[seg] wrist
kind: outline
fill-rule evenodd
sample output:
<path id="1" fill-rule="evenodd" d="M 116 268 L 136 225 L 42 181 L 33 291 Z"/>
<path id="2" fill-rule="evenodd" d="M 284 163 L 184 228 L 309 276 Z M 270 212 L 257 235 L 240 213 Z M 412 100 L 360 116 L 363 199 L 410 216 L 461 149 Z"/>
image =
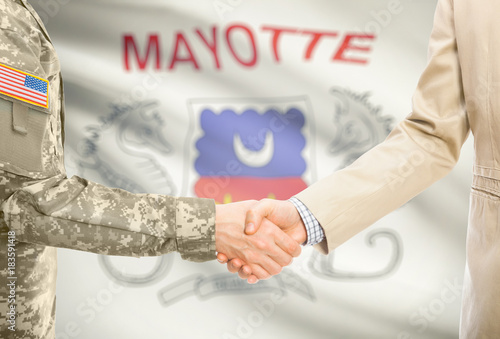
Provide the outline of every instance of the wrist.
<path id="1" fill-rule="evenodd" d="M 307 229 L 305 225 L 299 210 L 292 199 L 287 201 L 289 205 L 290 210 L 293 215 L 292 220 L 296 220 L 295 225 L 291 231 L 289 235 L 296 241 L 303 246 L 307 241 Z"/>
<path id="2" fill-rule="evenodd" d="M 305 240 L 300 244 L 307 245 L 313 245 L 323 240 L 324 236 L 324 232 L 321 226 L 318 221 L 307 207 L 300 200 L 293 196 L 289 201 L 294 205 L 296 211 L 299 215 L 301 227 L 299 227 L 301 232 L 300 240 Z M 305 232 L 305 237 L 303 233 L 303 232 Z"/>
<path id="3" fill-rule="evenodd" d="M 299 214 L 300 221 L 298 227 L 297 226 L 298 229 L 297 234 L 298 232 L 298 237 L 297 241 L 300 245 L 304 245 L 307 243 L 308 239 L 307 229 L 302 219 Z"/>

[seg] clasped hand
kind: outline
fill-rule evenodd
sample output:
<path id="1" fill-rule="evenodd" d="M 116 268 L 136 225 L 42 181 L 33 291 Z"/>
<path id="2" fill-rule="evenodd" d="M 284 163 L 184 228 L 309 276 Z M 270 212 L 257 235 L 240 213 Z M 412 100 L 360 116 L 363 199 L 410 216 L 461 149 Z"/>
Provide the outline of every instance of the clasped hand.
<path id="1" fill-rule="evenodd" d="M 290 264 L 301 252 L 300 244 L 304 243 L 307 237 L 304 225 L 297 211 L 291 202 L 267 199 L 258 202 L 253 200 L 221 205 L 216 205 L 216 249 L 218 253 L 217 258 L 220 263 L 227 263 L 229 271 L 233 273 L 237 272 L 241 278 L 247 279 L 249 283 L 254 283 L 261 279 L 266 279 L 281 272 L 282 268 Z"/>

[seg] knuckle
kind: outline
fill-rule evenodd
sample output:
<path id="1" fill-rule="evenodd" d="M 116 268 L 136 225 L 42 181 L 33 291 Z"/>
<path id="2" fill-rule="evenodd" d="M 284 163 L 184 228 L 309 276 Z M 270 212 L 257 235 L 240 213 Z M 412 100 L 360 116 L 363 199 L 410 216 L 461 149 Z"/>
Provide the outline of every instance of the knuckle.
<path id="1" fill-rule="evenodd" d="M 286 256 L 286 258 L 284 258 L 283 263 L 284 261 L 284 265 L 282 266 L 287 266 L 291 264 L 293 261 L 293 257 L 291 256 Z"/>
<path id="2" fill-rule="evenodd" d="M 279 239 L 279 234 L 280 233 L 276 232 L 276 228 L 271 224 L 269 223 L 266 225 L 267 226 L 262 228 L 262 233 L 268 238 L 272 238 Z"/>
<path id="3" fill-rule="evenodd" d="M 245 267 L 242 267 L 239 271 L 240 276 L 248 277 L 249 274 L 250 276 L 251 271 L 247 266 L 243 266 Z"/>
<path id="4" fill-rule="evenodd" d="M 297 249 L 298 245 L 296 243 L 292 243 L 287 246 L 286 247 L 286 251 L 291 254 L 297 251 Z"/>
<path id="5" fill-rule="evenodd" d="M 238 270 L 238 269 L 234 267 L 234 266 L 230 264 L 229 266 L 228 264 L 228 271 L 232 273 L 236 273 Z"/>
<path id="6" fill-rule="evenodd" d="M 258 215 L 259 214 L 258 203 L 257 204 L 249 208 L 249 213 L 250 213 L 254 216 Z"/>
<path id="7" fill-rule="evenodd" d="M 261 273 L 259 277 L 257 277 L 261 280 L 265 280 L 270 278 L 271 276 L 270 274 L 266 272 L 267 273 Z"/>
<path id="8" fill-rule="evenodd" d="M 260 250 L 267 250 L 269 246 L 268 247 L 268 243 L 265 240 L 261 239 L 259 239 L 255 241 L 255 247 Z"/>
<path id="9" fill-rule="evenodd" d="M 247 254 L 247 256 L 248 262 L 253 263 L 257 262 L 259 255 L 253 251 L 252 251 Z"/>
<path id="10" fill-rule="evenodd" d="M 272 274 L 270 275 L 275 275 L 279 274 L 282 270 L 282 267 L 280 266 L 273 268 L 270 273 Z"/>

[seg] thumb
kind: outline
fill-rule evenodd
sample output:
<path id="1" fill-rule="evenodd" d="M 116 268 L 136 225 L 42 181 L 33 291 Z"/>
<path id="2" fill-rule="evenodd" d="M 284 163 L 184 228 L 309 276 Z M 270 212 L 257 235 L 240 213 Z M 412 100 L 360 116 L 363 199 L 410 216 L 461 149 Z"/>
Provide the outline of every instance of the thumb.
<path id="1" fill-rule="evenodd" d="M 246 215 L 245 226 L 245 234 L 251 235 L 257 232 L 261 224 L 263 219 L 271 214 L 272 210 L 272 205 L 266 200 L 262 200 L 255 205 L 248 211 Z"/>

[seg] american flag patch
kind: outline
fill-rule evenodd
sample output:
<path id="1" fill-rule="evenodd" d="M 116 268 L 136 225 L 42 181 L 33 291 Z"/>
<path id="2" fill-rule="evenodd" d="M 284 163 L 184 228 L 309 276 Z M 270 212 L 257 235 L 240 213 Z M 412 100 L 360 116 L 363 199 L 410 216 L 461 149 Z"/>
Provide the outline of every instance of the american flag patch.
<path id="1" fill-rule="evenodd" d="M 42 107 L 48 108 L 48 101 L 49 85 L 48 81 L 38 77 L 15 69 L 4 65 L 0 63 L 0 93 L 4 94 L 22 101 Z"/>

